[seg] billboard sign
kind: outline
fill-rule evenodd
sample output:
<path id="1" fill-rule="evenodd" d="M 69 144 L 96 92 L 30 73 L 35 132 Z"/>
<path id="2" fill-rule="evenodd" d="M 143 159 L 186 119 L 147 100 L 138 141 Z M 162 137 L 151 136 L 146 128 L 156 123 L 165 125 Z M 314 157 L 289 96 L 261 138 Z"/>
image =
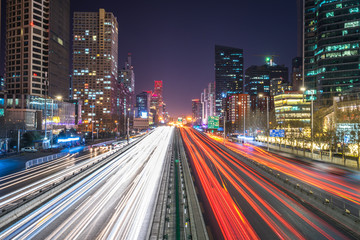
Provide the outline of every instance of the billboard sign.
<path id="1" fill-rule="evenodd" d="M 279 137 L 284 138 L 285 136 L 285 130 L 281 129 L 271 129 L 270 132 L 270 137 Z"/>
<path id="2" fill-rule="evenodd" d="M 208 119 L 208 129 L 218 129 L 219 127 L 219 117 L 217 116 L 209 116 Z"/>

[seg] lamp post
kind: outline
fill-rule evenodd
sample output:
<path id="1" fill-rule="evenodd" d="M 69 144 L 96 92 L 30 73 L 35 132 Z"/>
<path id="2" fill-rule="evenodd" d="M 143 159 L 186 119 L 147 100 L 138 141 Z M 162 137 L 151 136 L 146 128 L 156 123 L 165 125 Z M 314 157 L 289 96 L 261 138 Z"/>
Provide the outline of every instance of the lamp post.
<path id="1" fill-rule="evenodd" d="M 224 122 L 223 126 L 224 130 L 223 128 L 224 131 L 223 136 L 223 145 L 225 146 L 226 145 L 225 141 L 226 135 L 226 113 L 224 110 L 220 111 L 224 113 Z"/>
<path id="2" fill-rule="evenodd" d="M 92 131 L 92 142 L 94 142 L 94 105 L 92 105 L 92 116 L 91 120 L 92 124 L 92 129 L 91 127 Z"/>
<path id="3" fill-rule="evenodd" d="M 261 94 L 258 96 L 266 98 L 266 107 L 267 111 L 266 109 L 267 113 L 267 151 L 269 151 L 269 101 L 268 96 L 263 96 L 265 95 Z"/>
<path id="4" fill-rule="evenodd" d="M 246 124 L 245 120 L 246 122 L 245 113 L 245 101 L 241 101 L 237 103 L 240 105 L 242 105 L 243 111 L 243 138 L 244 140 L 243 140 L 245 144 L 245 139 L 246 132 L 245 127 L 246 129 Z M 239 115 L 239 134 L 240 132 L 240 113 Z"/>

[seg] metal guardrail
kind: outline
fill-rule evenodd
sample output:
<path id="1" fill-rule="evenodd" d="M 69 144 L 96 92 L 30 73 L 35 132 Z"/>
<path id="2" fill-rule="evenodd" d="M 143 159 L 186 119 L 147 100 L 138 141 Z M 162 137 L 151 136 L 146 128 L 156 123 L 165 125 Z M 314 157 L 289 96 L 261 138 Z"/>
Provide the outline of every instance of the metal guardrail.
<path id="1" fill-rule="evenodd" d="M 34 159 L 27 161 L 25 165 L 25 169 L 28 169 L 35 166 L 51 161 L 55 159 L 63 157 L 69 154 L 68 152 L 63 152 L 59 153 L 35 159 Z M 109 141 L 98 143 L 91 145 L 85 147 L 83 151 L 84 151 L 90 147 L 91 146 L 100 146 L 105 144 L 107 145 L 112 143 L 116 141 L 117 140 L 109 140 Z"/>
<path id="2" fill-rule="evenodd" d="M 283 182 L 283 184 L 294 189 L 293 193 L 297 192 L 301 192 L 306 195 L 310 198 L 320 201 L 325 205 L 329 206 L 333 209 L 335 208 L 339 209 L 343 213 L 353 217 L 360 221 L 360 206 L 357 204 L 345 199 L 331 194 L 317 187 L 312 186 L 306 183 L 295 178 L 289 176 L 279 171 L 270 168 L 255 161 L 245 158 L 250 161 L 257 166 L 271 175 L 275 176 L 275 177 Z"/>
<path id="3" fill-rule="evenodd" d="M 27 161 L 25 165 L 25 169 L 28 169 L 35 166 L 51 161 L 55 159 L 63 157 L 69 154 L 70 153 L 62 152 L 60 153 L 51 155 L 34 159 Z"/>

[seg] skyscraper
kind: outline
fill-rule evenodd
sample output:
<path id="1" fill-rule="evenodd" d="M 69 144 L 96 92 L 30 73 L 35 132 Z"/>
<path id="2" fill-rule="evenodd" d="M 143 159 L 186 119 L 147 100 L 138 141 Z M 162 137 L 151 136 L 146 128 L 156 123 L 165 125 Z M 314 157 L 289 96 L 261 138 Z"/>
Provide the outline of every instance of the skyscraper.
<path id="1" fill-rule="evenodd" d="M 95 127 L 102 131 L 110 131 L 116 127 L 114 123 L 119 119 L 117 105 L 118 91 L 118 23 L 116 18 L 112 13 L 106 12 L 103 8 L 96 12 L 74 12 L 73 47 L 73 98 L 82 100 L 85 104 L 82 108 L 82 117 L 85 123 L 86 129 L 91 129 L 91 122 L 95 121 Z"/>
<path id="2" fill-rule="evenodd" d="M 151 109 L 152 107 L 155 111 L 155 115 L 154 113 L 155 118 L 154 122 L 156 124 L 160 122 L 163 122 L 166 117 L 167 119 L 166 112 L 166 105 L 164 104 L 163 97 L 163 81 L 161 80 L 155 80 L 154 83 L 154 89 L 151 100 Z"/>
<path id="3" fill-rule="evenodd" d="M 283 83 L 288 83 L 288 68 L 283 65 L 279 65 L 267 63 L 267 64 L 260 66 L 252 66 L 246 69 L 245 74 L 245 90 L 250 96 L 254 96 L 262 93 L 266 95 L 270 95 L 270 85 L 272 79 L 281 79 Z"/>
<path id="4" fill-rule="evenodd" d="M 231 132 L 237 132 L 243 134 L 246 129 L 246 126 L 250 125 L 249 124 L 249 123 L 250 122 L 246 123 L 248 118 L 249 120 L 249 116 L 250 110 L 249 112 L 250 104 L 250 96 L 247 94 L 231 94 L 233 95 L 229 95 L 226 99 L 226 103 L 227 107 L 225 108 L 228 110 L 227 117 L 228 115 L 227 121 L 229 128 L 230 126 Z"/>
<path id="5" fill-rule="evenodd" d="M 202 113 L 202 105 L 200 99 L 192 99 L 192 120 L 195 125 L 201 125 Z"/>
<path id="6" fill-rule="evenodd" d="M 293 88 L 294 91 L 300 91 L 300 89 L 302 86 L 303 81 L 302 78 L 302 58 L 300 57 L 296 57 L 292 59 L 292 68 L 291 77 L 291 81 Z"/>
<path id="7" fill-rule="evenodd" d="M 60 96 L 64 99 L 69 99 L 70 93 L 69 89 L 70 87 L 70 28 L 70 0 L 50 0 L 50 9 L 49 54 L 49 96 L 53 97 Z"/>
<path id="8" fill-rule="evenodd" d="M 201 94 L 201 98 L 202 110 L 202 124 L 207 124 L 208 122 L 208 117 L 215 116 L 215 82 L 212 82 L 208 84 L 208 85 L 203 91 Z"/>
<path id="9" fill-rule="evenodd" d="M 220 115 L 222 108 L 222 99 L 226 97 L 228 93 L 229 94 L 238 93 L 243 93 L 244 89 L 243 88 L 243 49 L 229 47 L 216 45 L 215 48 L 215 80 L 216 102 L 216 114 Z"/>
<path id="10" fill-rule="evenodd" d="M 305 24 L 304 30 L 305 46 L 305 55 L 304 64 L 305 72 L 304 81 L 306 89 L 313 89 L 317 90 L 318 103 L 322 105 L 331 104 L 334 96 L 344 95 L 360 91 L 360 69 L 359 65 L 360 53 L 360 2 L 351 0 L 335 1 L 325 1 L 305 0 L 304 18 Z"/>
<path id="11" fill-rule="evenodd" d="M 129 90 L 129 92 L 134 92 L 135 90 L 135 80 L 134 67 L 132 66 L 131 59 L 132 56 L 131 53 L 128 53 L 128 58 L 123 69 L 120 70 L 119 77 L 126 88 L 127 87 Z"/>
<path id="12" fill-rule="evenodd" d="M 303 17 L 303 1 L 305 0 L 299 0 L 295 1 L 297 2 L 297 56 L 302 56 L 303 48 L 303 22 L 304 24 Z"/>
<path id="13" fill-rule="evenodd" d="M 51 4 L 49 0 L 38 1 L 32 0 L 22 0 L 14 1 L 8 0 L 6 10 L 7 25 L 6 30 L 6 85 L 9 95 L 18 94 L 40 96 L 48 95 L 52 96 L 61 92 L 64 98 L 68 98 L 69 86 L 69 32 L 70 0 L 51 0 Z M 48 86 L 56 86 L 56 90 Z M 61 10 L 57 9 L 61 3 Z M 62 78 L 66 72 L 66 79 Z"/>
<path id="14" fill-rule="evenodd" d="M 150 105 L 152 93 L 151 91 L 143 91 L 143 92 L 136 95 L 136 117 L 139 118 L 148 118 L 150 114 Z"/>
<path id="15" fill-rule="evenodd" d="M 124 114 L 125 119 L 131 116 L 133 112 L 134 108 L 135 94 L 135 78 L 134 67 L 133 67 L 131 59 L 132 57 L 131 53 L 128 53 L 128 57 L 124 67 L 119 72 L 118 79 L 119 77 L 119 82 L 125 89 L 125 96 L 124 94 L 120 94 L 121 101 L 123 104 L 123 109 L 125 109 L 121 112 Z"/>

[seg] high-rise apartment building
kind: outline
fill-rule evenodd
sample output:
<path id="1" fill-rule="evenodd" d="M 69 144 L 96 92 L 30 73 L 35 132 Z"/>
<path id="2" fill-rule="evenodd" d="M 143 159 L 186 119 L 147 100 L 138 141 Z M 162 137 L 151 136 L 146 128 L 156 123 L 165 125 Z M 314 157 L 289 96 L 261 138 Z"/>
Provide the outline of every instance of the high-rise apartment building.
<path id="1" fill-rule="evenodd" d="M 208 117 L 215 116 L 216 113 L 215 108 L 215 82 L 212 82 L 208 84 L 207 88 L 205 88 L 201 94 L 201 99 L 202 109 L 202 124 L 205 124 L 205 126 L 208 122 Z"/>
<path id="2" fill-rule="evenodd" d="M 82 108 L 82 118 L 87 129 L 91 129 L 91 122 L 95 121 L 95 127 L 102 131 L 110 131 L 116 127 L 115 123 L 119 117 L 117 113 L 119 112 L 117 103 L 118 93 L 118 23 L 116 18 L 113 14 L 102 9 L 97 12 L 74 12 L 73 29 L 73 98 L 82 100 L 85 104 Z"/>
<path id="3" fill-rule="evenodd" d="M 247 126 L 251 125 L 246 121 L 249 119 L 250 107 L 250 96 L 247 94 L 232 94 L 234 95 L 229 95 L 226 100 L 226 105 L 227 105 L 226 109 L 228 110 L 227 117 L 227 123 L 231 130 L 231 132 L 235 132 L 243 134 L 247 129 Z"/>
<path id="4" fill-rule="evenodd" d="M 228 95 L 226 94 L 240 93 L 244 93 L 243 84 L 243 49 L 229 47 L 216 45 L 215 48 L 215 79 L 216 101 L 216 114 L 220 115 L 222 108 L 222 99 Z"/>
<path id="5" fill-rule="evenodd" d="M 192 120 L 194 125 L 201 125 L 202 115 L 202 104 L 200 100 L 201 99 L 192 99 Z"/>
<path id="6" fill-rule="evenodd" d="M 70 5 L 69 0 L 51 0 L 51 4 L 49 0 L 20 0 L 16 1 L 8 0 L 6 8 L 6 77 L 6 87 L 9 95 L 28 95 L 41 96 L 61 94 L 63 98 L 68 98 L 69 86 L 69 35 L 68 31 L 70 30 L 69 23 Z M 67 79 L 62 79 L 65 74 Z M 58 9 L 60 4 L 62 9 Z"/>
<path id="7" fill-rule="evenodd" d="M 331 104 L 334 96 L 344 95 L 360 91 L 360 69 L 359 65 L 360 55 L 360 2 L 355 0 L 329 1 L 305 0 L 304 19 L 304 39 L 305 57 L 304 61 L 305 75 L 305 87 L 308 89 L 313 89 L 317 91 L 318 104 L 323 105 Z"/>

